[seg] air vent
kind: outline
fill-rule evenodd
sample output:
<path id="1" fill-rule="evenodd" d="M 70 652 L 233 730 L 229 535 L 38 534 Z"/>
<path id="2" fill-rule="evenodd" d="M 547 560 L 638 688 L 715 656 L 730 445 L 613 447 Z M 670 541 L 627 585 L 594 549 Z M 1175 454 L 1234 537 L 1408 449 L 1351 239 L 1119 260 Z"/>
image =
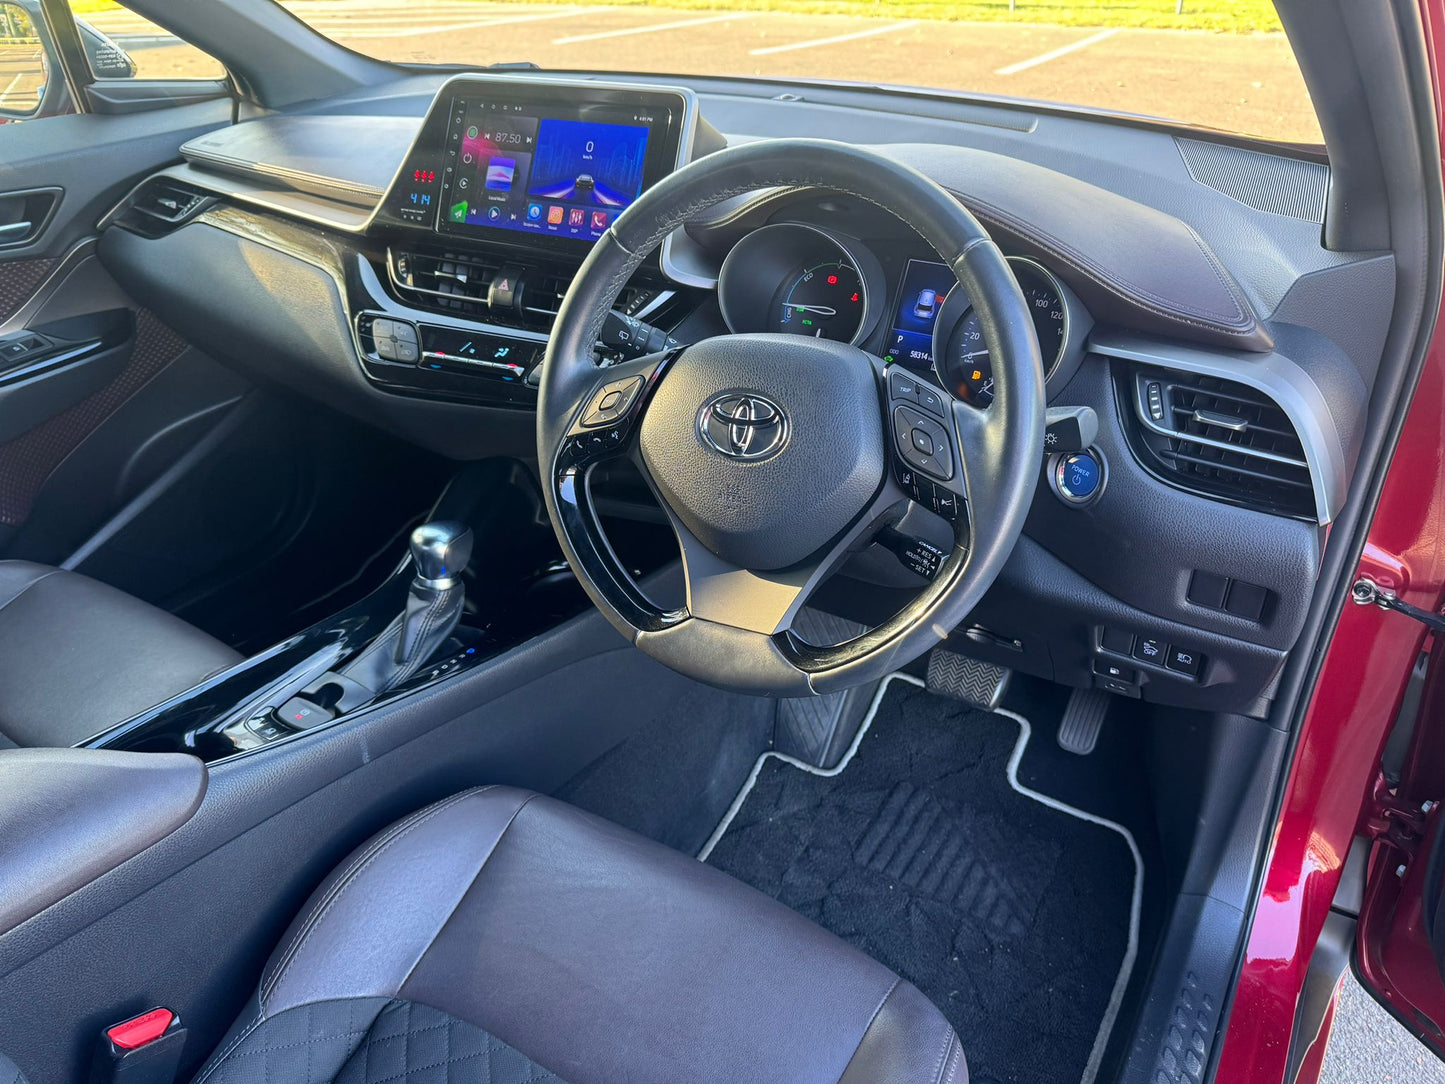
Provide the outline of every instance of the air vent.
<path id="1" fill-rule="evenodd" d="M 1130 371 L 1131 393 L 1139 426 L 1133 435 L 1135 448 L 1142 461 L 1164 480 L 1195 492 L 1270 513 L 1315 519 L 1317 510 L 1309 467 L 1300 438 L 1285 411 L 1266 394 L 1238 382 L 1206 375 L 1149 367 L 1135 367 Z"/>
<path id="2" fill-rule="evenodd" d="M 405 300 L 418 307 L 482 317 L 490 315 L 488 300 L 492 281 L 502 267 L 502 261 L 455 253 L 432 254 L 389 251 L 388 269 L 392 283 Z"/>
<path id="3" fill-rule="evenodd" d="M 120 210 L 116 220 L 119 224 L 148 236 L 159 236 L 189 220 L 216 201 L 214 195 L 167 177 L 154 177 L 134 191 Z"/>
<path id="4" fill-rule="evenodd" d="M 523 264 L 491 252 L 431 252 L 388 250 L 388 276 L 400 299 L 415 307 L 465 316 L 485 321 L 540 330 L 549 330 L 576 271 L 571 266 Z M 623 290 L 616 307 L 632 314 L 657 291 L 630 286 Z M 494 305 L 492 284 L 505 269 L 522 284 L 518 295 L 515 282 L 510 282 L 506 291 L 513 296 Z"/>
<path id="5" fill-rule="evenodd" d="M 134 209 L 172 224 L 180 222 L 196 211 L 206 199 L 206 194 L 178 183 L 165 180 L 156 180 L 145 186 L 137 195 L 133 205 Z"/>

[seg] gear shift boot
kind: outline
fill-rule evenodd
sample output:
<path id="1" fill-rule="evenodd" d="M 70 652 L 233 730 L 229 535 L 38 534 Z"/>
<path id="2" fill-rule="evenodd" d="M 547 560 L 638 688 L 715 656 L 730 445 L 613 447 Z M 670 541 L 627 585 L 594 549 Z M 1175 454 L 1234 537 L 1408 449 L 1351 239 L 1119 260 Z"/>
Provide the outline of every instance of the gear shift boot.
<path id="1" fill-rule="evenodd" d="M 425 524 L 413 531 L 410 542 L 416 571 L 403 612 L 369 646 L 338 672 L 379 694 L 388 691 L 414 675 L 447 640 L 461 617 L 466 596 L 461 578 L 471 555 L 472 531 L 461 523 L 440 522 Z"/>

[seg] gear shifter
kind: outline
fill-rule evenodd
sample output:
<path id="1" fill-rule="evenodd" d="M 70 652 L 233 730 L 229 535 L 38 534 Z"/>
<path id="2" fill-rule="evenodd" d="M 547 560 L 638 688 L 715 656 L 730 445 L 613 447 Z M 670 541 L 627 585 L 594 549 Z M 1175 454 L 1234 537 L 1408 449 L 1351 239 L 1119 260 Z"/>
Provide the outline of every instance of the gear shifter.
<path id="1" fill-rule="evenodd" d="M 444 521 L 424 524 L 414 530 L 410 538 L 410 547 L 416 570 L 414 588 L 418 585 L 437 590 L 444 590 L 458 586 L 461 576 L 470 560 L 473 538 L 471 530 L 461 523 Z"/>
<path id="2" fill-rule="evenodd" d="M 461 579 L 471 555 L 473 535 L 469 528 L 458 522 L 435 522 L 422 525 L 412 532 L 410 545 L 415 571 L 403 612 L 367 648 L 339 672 L 379 694 L 397 686 L 417 672 L 450 636 L 462 614 L 466 594 Z"/>

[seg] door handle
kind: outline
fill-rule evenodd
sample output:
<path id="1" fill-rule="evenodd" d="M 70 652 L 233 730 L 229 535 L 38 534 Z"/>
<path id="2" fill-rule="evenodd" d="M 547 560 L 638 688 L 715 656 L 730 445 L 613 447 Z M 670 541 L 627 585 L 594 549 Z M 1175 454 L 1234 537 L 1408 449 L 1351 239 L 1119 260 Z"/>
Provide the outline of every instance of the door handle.
<path id="1" fill-rule="evenodd" d="M 59 186 L 6 192 L 0 191 L 0 248 L 12 248 L 32 243 L 43 234 L 58 206 L 63 192 Z"/>

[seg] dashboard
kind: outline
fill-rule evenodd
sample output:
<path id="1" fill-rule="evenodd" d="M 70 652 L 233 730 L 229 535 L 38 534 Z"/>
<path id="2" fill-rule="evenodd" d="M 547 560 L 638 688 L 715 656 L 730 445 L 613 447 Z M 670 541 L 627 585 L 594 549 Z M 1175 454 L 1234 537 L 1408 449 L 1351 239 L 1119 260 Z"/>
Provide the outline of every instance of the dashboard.
<path id="1" fill-rule="evenodd" d="M 768 83 L 620 81 L 523 73 L 426 75 L 291 114 L 255 118 L 203 135 L 182 148 L 184 161 L 145 181 L 104 219 L 99 253 L 119 282 L 178 331 L 255 379 L 284 386 L 453 459 L 535 458 L 533 412 L 551 324 L 579 265 L 616 216 L 674 169 L 734 141 L 817 134 L 861 143 L 931 176 L 972 210 L 1007 254 L 1039 339 L 1049 405 L 1062 417 L 1091 419 L 1086 464 L 1047 453 L 1024 535 L 999 582 L 954 639 L 958 650 L 1057 681 L 1166 704 L 1265 715 L 1281 667 L 1302 626 L 1329 524 L 1345 497 L 1394 285 L 1389 256 L 1323 252 L 1318 221 L 1250 205 L 1269 184 L 1322 182 L 1313 164 L 1215 143 L 1209 161 L 1229 161 L 1230 176 L 1206 175 L 1198 147 L 1172 133 L 868 90 L 816 87 L 793 97 Z M 625 287 L 597 343 L 600 363 L 735 332 L 779 332 L 852 343 L 983 410 L 991 403 L 995 360 L 966 290 L 899 215 L 845 195 L 802 187 L 739 193 L 668 236 Z M 922 581 L 887 554 L 864 552 L 846 572 L 834 610 L 894 606 Z M 645 500 L 622 492 L 612 511 L 646 518 Z"/>

